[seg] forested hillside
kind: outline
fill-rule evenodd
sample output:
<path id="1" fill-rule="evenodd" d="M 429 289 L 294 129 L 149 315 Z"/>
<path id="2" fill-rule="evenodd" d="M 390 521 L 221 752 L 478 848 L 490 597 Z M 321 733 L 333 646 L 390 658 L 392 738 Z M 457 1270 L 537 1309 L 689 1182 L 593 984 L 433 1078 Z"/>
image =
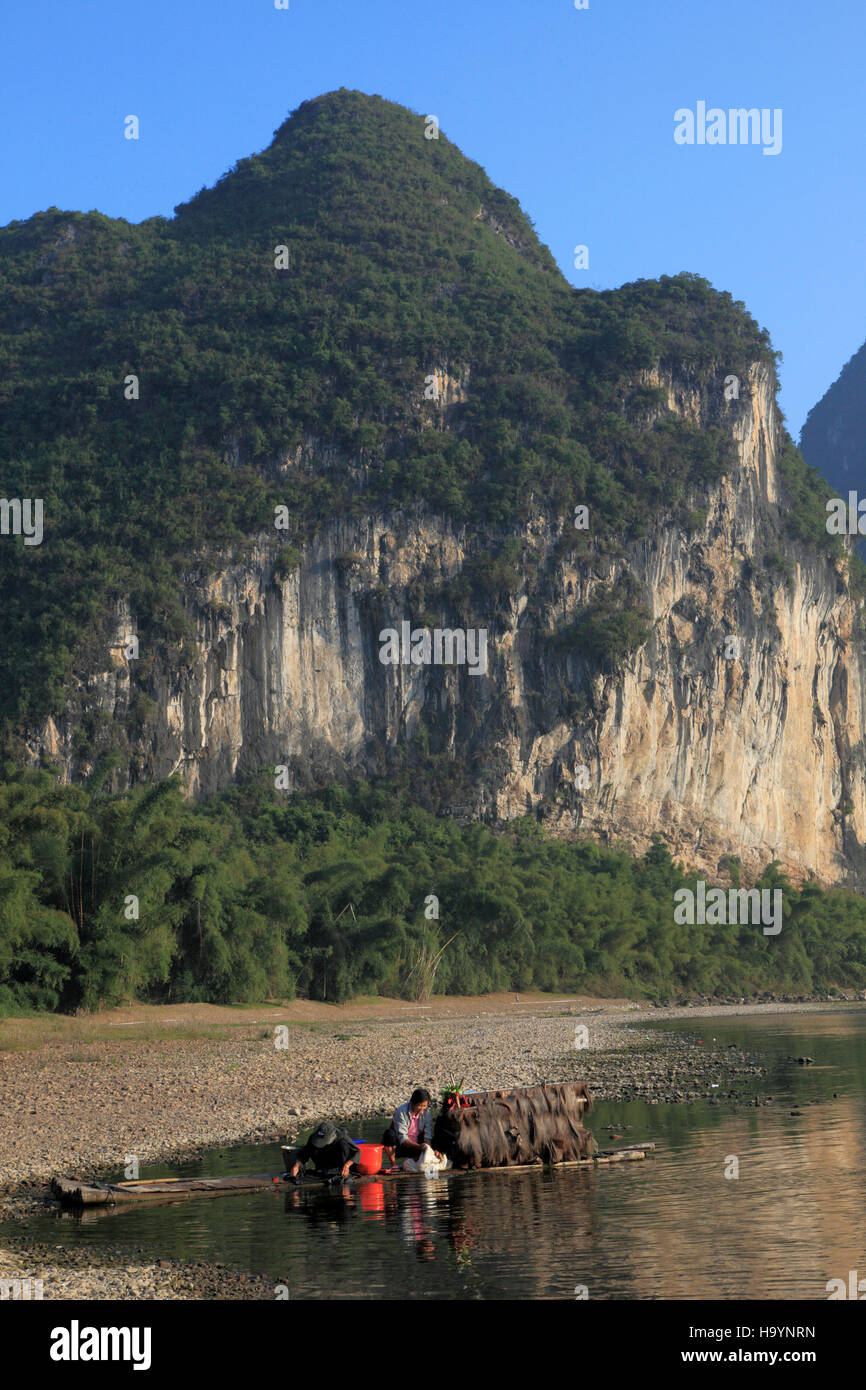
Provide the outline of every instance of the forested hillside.
<path id="1" fill-rule="evenodd" d="M 428 141 L 423 115 L 346 89 L 302 104 L 268 145 L 175 211 L 137 224 L 53 208 L 0 230 L 0 467 L 4 497 L 43 499 L 44 535 L 37 546 L 5 534 L 0 550 L 0 735 L 8 760 L 0 795 L 0 1005 L 87 1009 L 125 999 L 192 1000 L 420 992 L 437 957 L 436 990 L 591 989 L 649 995 L 866 985 L 866 907 L 856 895 L 789 886 L 770 863 L 759 882 L 785 888 L 785 931 L 771 942 L 756 929 L 674 926 L 673 889 L 687 881 L 662 844 L 640 798 L 666 815 L 672 844 L 748 851 L 750 880 L 780 851 L 804 878 L 851 882 L 866 869 L 856 726 L 860 681 L 854 632 L 860 573 L 824 527 L 826 486 L 785 436 L 774 402 L 775 353 L 745 307 L 691 272 L 599 292 L 569 286 L 518 204 L 441 134 Z M 427 624 L 490 626 L 491 667 L 481 680 L 432 667 L 410 685 L 378 660 L 376 634 L 411 614 Z M 588 777 L 557 828 L 583 843 L 546 838 L 539 824 L 579 769 Z M 161 771 L 181 767 L 202 793 L 237 784 L 195 805 Z M 639 857 L 586 843 L 585 823 L 612 842 L 634 835 Z M 141 649 L 129 660 L 113 650 L 127 614 Z M 818 834 L 785 817 L 805 801 L 821 815 Z M 275 763 L 309 794 L 273 792 Z M 623 666 L 641 650 L 648 655 L 623 696 Z M 506 834 L 468 822 L 479 816 L 511 822 Z M 736 630 L 743 645 L 735 662 L 719 655 Z M 274 507 L 285 507 L 289 527 L 275 540 Z M 588 532 L 570 522 L 581 505 L 592 519 Z M 709 728 L 720 763 L 705 756 Z"/>
<path id="2" fill-rule="evenodd" d="M 0 460 L 5 496 L 43 498 L 45 535 L 41 546 L 0 546 L 0 710 L 8 734 L 24 721 L 62 710 L 71 670 L 99 669 L 108 636 L 102 622 L 109 599 L 126 595 L 151 652 L 164 648 L 179 669 L 192 659 L 181 593 L 184 569 L 273 526 L 275 504 L 289 507 L 293 543 L 336 514 L 360 515 L 379 503 L 417 503 L 481 527 L 591 504 L 594 534 L 610 543 L 645 533 L 655 517 L 688 516 L 687 489 L 717 479 L 731 462 L 730 434 L 714 424 L 701 430 L 667 407 L 665 393 L 645 382 L 648 370 L 673 365 L 704 389 L 712 376 L 721 409 L 723 377 L 774 359 L 768 338 L 740 304 L 691 273 L 605 291 L 575 290 L 565 281 L 519 206 L 446 138 L 426 140 L 424 117 L 379 98 L 342 90 L 305 103 L 281 127 L 265 152 L 242 160 L 212 190 L 203 190 L 169 219 L 154 217 L 136 226 L 98 214 L 49 210 L 0 230 Z M 425 398 L 425 381 L 436 371 L 448 373 L 455 399 L 447 408 Z"/>

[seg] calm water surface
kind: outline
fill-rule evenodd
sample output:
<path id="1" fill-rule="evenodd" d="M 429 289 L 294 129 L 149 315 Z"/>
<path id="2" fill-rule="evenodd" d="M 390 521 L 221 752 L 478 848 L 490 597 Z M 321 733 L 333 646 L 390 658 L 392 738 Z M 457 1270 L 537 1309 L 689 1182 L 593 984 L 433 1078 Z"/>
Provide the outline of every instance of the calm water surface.
<path id="1" fill-rule="evenodd" d="M 590 1170 L 501 1171 L 363 1184 L 336 1191 L 276 1191 L 72 1216 L 39 1218 L 30 1228 L 38 1239 L 98 1246 L 102 1242 L 138 1245 L 153 1256 L 216 1260 L 270 1276 L 295 1298 L 572 1299 L 579 1284 L 595 1299 L 827 1299 L 826 1282 L 856 1269 L 866 1277 L 866 1007 L 813 1014 L 684 1021 L 667 1025 L 702 1046 L 735 1043 L 758 1054 L 769 1074 L 721 1105 L 597 1104 L 589 1120 L 602 1148 L 609 1142 L 607 1126 L 614 1123 L 624 1142 L 656 1141 L 656 1156 L 646 1161 Z M 271 1145 L 216 1150 L 171 1172 L 188 1175 L 280 1171 L 279 1152 Z M 380 1138 L 383 1121 L 358 1126 L 358 1137 Z M 754 1092 L 775 1097 L 770 1108 L 747 1105 Z M 739 1179 L 724 1177 L 732 1155 L 739 1160 Z M 812 1055 L 815 1065 L 804 1069 L 791 1058 Z M 140 1176 L 165 1175 L 165 1167 L 151 1167 Z"/>

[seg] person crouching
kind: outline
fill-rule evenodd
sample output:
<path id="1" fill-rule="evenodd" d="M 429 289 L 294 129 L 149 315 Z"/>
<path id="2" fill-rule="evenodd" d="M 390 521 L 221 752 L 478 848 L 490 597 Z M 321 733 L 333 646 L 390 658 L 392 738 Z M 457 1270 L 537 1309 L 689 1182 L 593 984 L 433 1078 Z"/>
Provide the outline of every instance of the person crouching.
<path id="1" fill-rule="evenodd" d="M 382 1141 L 392 1167 L 397 1159 L 406 1158 L 419 1159 L 428 1145 L 432 1148 L 432 1118 L 430 1110 L 430 1094 L 425 1088 L 415 1088 L 409 1101 L 395 1110 L 391 1124 L 384 1134 Z M 441 1160 L 442 1156 L 438 1151 L 434 1150 L 437 1159 Z"/>
<path id="2" fill-rule="evenodd" d="M 311 1159 L 318 1174 L 338 1179 L 348 1177 L 351 1167 L 360 1158 L 360 1150 L 349 1137 L 347 1131 L 328 1122 L 324 1122 L 309 1137 L 305 1145 L 296 1153 L 288 1175 L 293 1180 L 297 1178 L 302 1167 Z"/>

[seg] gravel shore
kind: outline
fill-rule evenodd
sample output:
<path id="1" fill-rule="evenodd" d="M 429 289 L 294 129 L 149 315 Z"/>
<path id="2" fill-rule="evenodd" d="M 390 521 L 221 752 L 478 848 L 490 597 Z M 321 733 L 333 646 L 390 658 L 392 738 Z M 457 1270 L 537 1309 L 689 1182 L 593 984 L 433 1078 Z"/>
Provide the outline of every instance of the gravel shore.
<path id="1" fill-rule="evenodd" d="M 0 1281 L 19 1280 L 21 1290 L 9 1290 L 7 1296 L 22 1301 L 79 1300 L 228 1300 L 249 1299 L 272 1300 L 276 1297 L 274 1283 L 265 1277 L 229 1269 L 219 1264 L 191 1263 L 164 1259 L 154 1262 L 149 1252 L 101 1247 L 94 1263 L 94 1254 L 85 1248 L 54 1247 L 19 1236 L 7 1239 L 5 1248 L 0 1250 Z"/>
<path id="2" fill-rule="evenodd" d="M 289 1006 L 232 1028 L 232 1036 L 80 1042 L 56 1040 L 45 1046 L 0 1052 L 0 1221 L 5 1222 L 0 1258 L 17 1266 L 26 1250 L 28 1276 L 43 1279 L 48 1297 L 161 1298 L 274 1297 L 260 1282 L 213 1266 L 152 1265 L 121 1251 L 97 1270 L 88 1266 L 85 1253 L 35 1248 L 21 1232 L 20 1221 L 46 1201 L 48 1179 L 57 1174 L 75 1177 L 118 1176 L 132 1154 L 141 1166 L 180 1159 L 209 1147 L 293 1137 L 324 1116 L 350 1120 L 393 1110 L 416 1084 L 433 1091 L 455 1081 L 480 1089 L 529 1084 L 542 1080 L 586 1079 L 597 1099 L 684 1102 L 705 1097 L 723 1102 L 745 1079 L 761 1076 L 760 1060 L 737 1049 L 720 1050 L 672 1032 L 661 1033 L 639 1026 L 650 1019 L 712 1017 L 813 1010 L 815 1003 L 648 1008 L 624 1001 L 499 997 L 494 1001 L 432 1001 L 429 1006 L 401 1006 L 395 1001 L 378 1001 L 378 1018 L 370 1008 L 334 1010 L 328 1021 L 299 1021 Z"/>
<path id="3" fill-rule="evenodd" d="M 603 1096 L 618 1100 L 637 1092 L 659 1099 L 674 1099 L 677 1059 L 688 1052 L 688 1070 L 700 1081 L 720 1064 L 710 1052 L 674 1037 L 636 1029 L 641 1019 L 664 1017 L 667 1011 L 616 1010 L 595 1002 L 587 1007 L 515 1006 L 513 1013 L 444 1016 L 431 1009 L 407 1018 L 351 1020 L 330 1026 L 289 1024 L 286 1036 L 276 1035 L 278 1025 L 237 1027 L 234 1037 L 132 1042 L 54 1043 L 51 1047 L 3 1054 L 0 1076 L 0 1187 L 44 1181 L 59 1173 L 71 1176 L 115 1175 L 135 1154 L 141 1167 L 234 1142 L 275 1140 L 294 1135 L 324 1115 L 345 1120 L 391 1111 L 416 1084 L 434 1091 L 456 1080 L 479 1090 L 559 1079 L 604 1077 Z M 577 1027 L 586 1027 L 586 1047 L 575 1047 Z M 617 1064 L 599 1065 L 616 1053 Z M 731 1075 L 735 1060 L 725 1058 Z M 689 1098 L 702 1091 L 689 1086 Z"/>

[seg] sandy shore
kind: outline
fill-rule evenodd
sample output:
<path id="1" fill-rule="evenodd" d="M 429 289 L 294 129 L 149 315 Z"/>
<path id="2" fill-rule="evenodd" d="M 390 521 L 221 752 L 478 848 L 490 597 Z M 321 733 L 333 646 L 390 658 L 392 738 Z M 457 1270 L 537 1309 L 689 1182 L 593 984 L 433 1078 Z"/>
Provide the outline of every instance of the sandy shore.
<path id="1" fill-rule="evenodd" d="M 45 1297 L 274 1297 L 260 1282 L 214 1266 L 137 1263 L 122 1251 L 98 1270 L 81 1262 L 85 1253 L 37 1249 L 22 1232 L 20 1220 L 45 1202 L 50 1176 L 118 1176 L 132 1154 L 141 1166 L 232 1143 L 290 1138 L 324 1116 L 346 1119 L 390 1112 L 418 1084 L 435 1091 L 454 1081 L 479 1089 L 574 1078 L 586 1079 L 597 1099 L 667 1101 L 736 1097 L 739 1081 L 761 1075 L 759 1058 L 639 1026 L 647 1021 L 815 1010 L 816 1001 L 650 1008 L 625 1000 L 502 995 L 473 999 L 440 998 L 421 1006 L 377 999 L 337 1007 L 307 1002 L 237 1009 L 208 1006 L 138 1007 L 83 1019 L 0 1020 L 0 1221 L 5 1221 L 0 1280 L 25 1261 L 17 1277 L 43 1278 Z"/>

